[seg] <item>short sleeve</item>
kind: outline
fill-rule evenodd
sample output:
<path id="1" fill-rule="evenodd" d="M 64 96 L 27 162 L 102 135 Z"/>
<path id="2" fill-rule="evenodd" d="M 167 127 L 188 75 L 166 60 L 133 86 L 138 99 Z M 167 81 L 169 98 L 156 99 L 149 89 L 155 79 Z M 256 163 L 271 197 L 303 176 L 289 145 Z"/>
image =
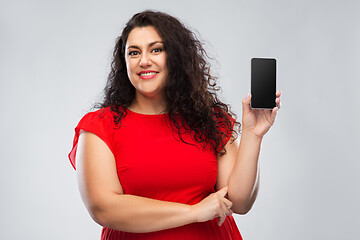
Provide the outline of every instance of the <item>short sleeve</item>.
<path id="1" fill-rule="evenodd" d="M 72 149 L 68 155 L 70 161 L 74 169 L 76 170 L 76 154 L 78 142 L 80 134 L 80 130 L 91 132 L 95 134 L 106 143 L 110 150 L 113 152 L 113 134 L 115 125 L 113 119 L 113 115 L 109 109 L 105 108 L 106 109 L 101 109 L 94 112 L 90 112 L 85 115 L 79 122 L 75 129 L 75 136 L 74 136 Z"/>

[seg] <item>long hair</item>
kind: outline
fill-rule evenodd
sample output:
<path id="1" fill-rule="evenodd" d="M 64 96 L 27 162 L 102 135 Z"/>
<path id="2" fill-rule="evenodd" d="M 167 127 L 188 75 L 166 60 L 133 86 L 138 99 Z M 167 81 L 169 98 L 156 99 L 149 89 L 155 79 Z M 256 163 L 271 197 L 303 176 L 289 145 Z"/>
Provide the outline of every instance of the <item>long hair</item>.
<path id="1" fill-rule="evenodd" d="M 183 128 L 194 132 L 193 137 L 196 142 L 204 144 L 204 147 L 209 144 L 214 150 L 217 156 L 226 154 L 224 147 L 226 143 L 223 139 L 227 139 L 231 136 L 232 141 L 237 138 L 238 132 L 233 126 L 235 124 L 239 126 L 241 124 L 234 120 L 236 116 L 227 105 L 219 100 L 217 93 L 220 89 L 216 84 L 217 78 L 210 74 L 210 66 L 207 60 L 207 54 L 202 45 L 193 32 L 189 30 L 177 19 L 163 12 L 144 11 L 136 14 L 129 20 L 121 35 L 117 40 L 113 54 L 113 60 L 111 64 L 111 69 L 105 89 L 105 94 L 103 102 L 98 107 L 109 107 L 113 111 L 115 124 L 119 124 L 120 120 L 127 115 L 126 109 L 130 106 L 135 98 L 135 89 L 128 78 L 125 60 L 125 46 L 129 35 L 132 30 L 137 27 L 142 27 L 151 26 L 155 28 L 162 39 L 167 58 L 166 63 L 168 74 L 164 91 L 164 98 L 166 105 L 166 111 L 169 115 L 173 127 L 178 133 L 182 141 Z M 180 116 L 180 122 L 178 116 Z"/>

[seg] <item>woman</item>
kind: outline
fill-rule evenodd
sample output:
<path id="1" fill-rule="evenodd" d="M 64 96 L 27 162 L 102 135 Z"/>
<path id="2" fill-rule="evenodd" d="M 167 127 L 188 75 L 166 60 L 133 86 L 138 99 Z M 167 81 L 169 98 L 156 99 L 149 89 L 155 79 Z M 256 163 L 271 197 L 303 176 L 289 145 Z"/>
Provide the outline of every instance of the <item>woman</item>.
<path id="1" fill-rule="evenodd" d="M 134 15 L 127 24 L 116 44 L 112 69 L 109 75 L 104 100 L 99 110 L 86 114 L 81 120 L 76 128 L 73 148 L 69 155 L 72 164 L 77 170 L 79 188 L 83 200 L 92 218 L 103 227 L 101 239 L 242 239 L 231 213 L 245 214 L 250 210 L 256 198 L 258 187 L 258 156 L 262 138 L 272 125 L 275 119 L 278 107 L 271 110 L 254 110 L 250 108 L 250 93 L 243 101 L 243 126 L 240 144 L 235 140 L 237 134 L 233 126 L 237 124 L 227 105 L 218 100 L 215 80 L 210 74 L 210 68 L 205 59 L 206 53 L 192 32 L 187 29 L 176 19 L 164 13 L 147 11 Z M 280 92 L 277 92 L 276 104 L 280 105 Z"/>

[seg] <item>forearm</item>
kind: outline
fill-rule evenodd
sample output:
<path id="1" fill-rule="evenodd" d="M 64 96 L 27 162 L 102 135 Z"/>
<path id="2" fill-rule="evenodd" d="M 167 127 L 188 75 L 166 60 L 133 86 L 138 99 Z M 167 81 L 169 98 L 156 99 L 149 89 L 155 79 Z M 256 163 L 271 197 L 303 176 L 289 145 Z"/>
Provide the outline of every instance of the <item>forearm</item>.
<path id="1" fill-rule="evenodd" d="M 228 196 L 229 200 L 233 202 L 232 210 L 237 213 L 244 214 L 248 212 L 251 208 L 256 198 L 259 185 L 259 172 L 258 161 L 261 143 L 262 139 L 252 134 L 251 132 L 243 131 L 241 137 L 240 143 L 239 150 L 237 154 L 235 165 L 230 175 L 229 180 L 228 187 L 229 185 Z"/>
<path id="2" fill-rule="evenodd" d="M 90 212 L 95 221 L 103 226 L 117 230 L 128 232 L 136 232 L 136 233 L 157 231 L 177 227 L 195 222 L 196 220 L 190 205 L 178 203 L 156 200 L 132 195 L 120 194 L 114 194 L 109 196 Z"/>

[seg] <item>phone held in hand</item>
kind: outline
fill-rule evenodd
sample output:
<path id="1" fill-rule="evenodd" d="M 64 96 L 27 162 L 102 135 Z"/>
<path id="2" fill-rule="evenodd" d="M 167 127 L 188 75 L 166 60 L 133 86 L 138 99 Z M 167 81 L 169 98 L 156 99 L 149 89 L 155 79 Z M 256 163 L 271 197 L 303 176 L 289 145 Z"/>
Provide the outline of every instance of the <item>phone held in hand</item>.
<path id="1" fill-rule="evenodd" d="M 275 101 L 276 97 L 276 59 L 268 58 L 251 58 L 251 92 L 252 96 L 251 101 L 251 108 L 260 109 L 273 109 L 276 105 Z"/>

